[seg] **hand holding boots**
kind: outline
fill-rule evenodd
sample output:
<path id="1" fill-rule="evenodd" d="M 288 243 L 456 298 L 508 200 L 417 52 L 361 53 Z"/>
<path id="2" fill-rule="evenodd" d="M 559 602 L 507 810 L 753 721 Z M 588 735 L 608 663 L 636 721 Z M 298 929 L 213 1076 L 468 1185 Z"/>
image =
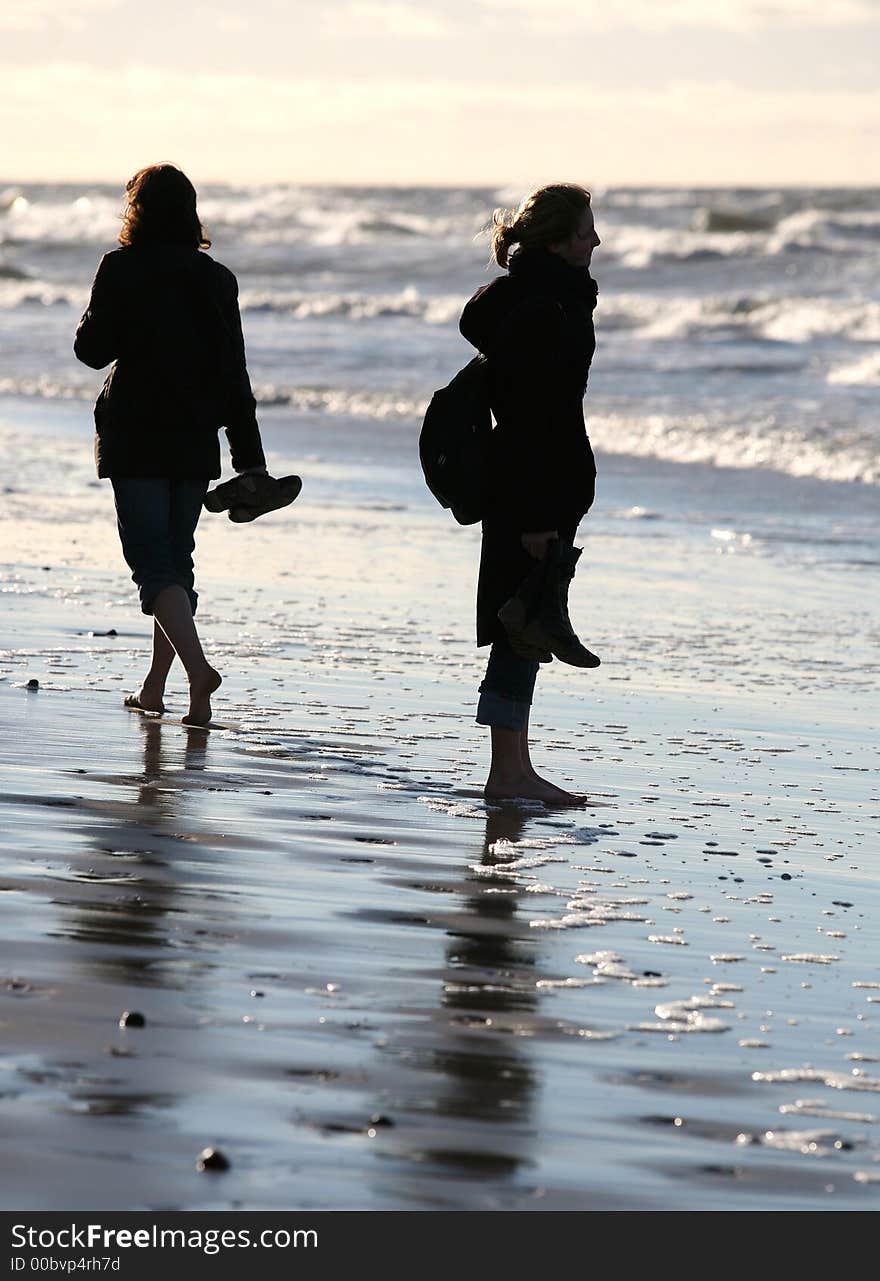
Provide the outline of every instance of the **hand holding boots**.
<path id="1" fill-rule="evenodd" d="M 552 531 L 523 533 L 521 537 L 521 543 L 525 551 L 534 559 L 543 560 L 547 553 L 551 541 L 557 539 L 559 535 L 557 529 Z"/>

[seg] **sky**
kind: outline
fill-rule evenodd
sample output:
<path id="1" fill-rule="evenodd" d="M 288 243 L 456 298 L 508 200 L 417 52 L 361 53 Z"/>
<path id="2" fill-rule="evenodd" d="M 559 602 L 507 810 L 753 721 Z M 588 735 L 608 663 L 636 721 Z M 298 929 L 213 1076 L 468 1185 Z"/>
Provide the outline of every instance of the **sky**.
<path id="1" fill-rule="evenodd" d="M 214 0 L 0 0 L 0 181 L 122 181 L 140 165 L 165 160 L 181 165 L 195 181 L 435 184 L 532 184 L 565 177 L 589 185 L 880 185 L 880 0 Z"/>

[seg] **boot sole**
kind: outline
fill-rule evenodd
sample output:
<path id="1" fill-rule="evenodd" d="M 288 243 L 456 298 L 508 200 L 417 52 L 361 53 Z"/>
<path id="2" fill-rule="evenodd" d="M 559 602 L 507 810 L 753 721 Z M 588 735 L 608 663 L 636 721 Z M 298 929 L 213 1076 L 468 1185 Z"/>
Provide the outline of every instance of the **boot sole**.
<path id="1" fill-rule="evenodd" d="M 524 628 L 519 638 L 521 644 L 550 651 L 555 658 L 568 665 L 586 669 L 596 668 L 602 664 L 600 658 L 578 642 L 574 646 L 545 633 L 533 623 Z"/>

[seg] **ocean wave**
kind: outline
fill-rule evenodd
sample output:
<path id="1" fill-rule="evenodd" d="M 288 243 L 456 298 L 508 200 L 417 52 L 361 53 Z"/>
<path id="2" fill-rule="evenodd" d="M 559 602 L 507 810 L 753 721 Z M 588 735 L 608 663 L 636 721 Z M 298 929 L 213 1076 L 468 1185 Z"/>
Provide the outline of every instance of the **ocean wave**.
<path id="1" fill-rule="evenodd" d="M 264 383 L 255 385 L 254 390 L 259 406 L 288 406 L 302 412 L 379 420 L 421 419 L 427 406 L 428 396 L 419 398 L 387 391 L 376 391 L 321 387 L 287 387 Z"/>
<path id="2" fill-rule="evenodd" d="M 51 283 L 24 276 L 0 279 L 0 311 L 11 310 L 22 306 L 39 305 L 44 306 L 67 305 L 81 312 L 86 306 L 89 291 L 88 285 L 72 286 Z"/>
<path id="3" fill-rule="evenodd" d="M 0 261 L 0 280 L 23 281 L 31 278 L 27 271 L 12 264 L 4 261 Z"/>
<path id="4" fill-rule="evenodd" d="M 880 431 L 846 426 L 797 430 L 773 421 L 756 420 L 751 423 L 721 423 L 716 414 L 681 416 L 662 414 L 635 416 L 590 413 L 587 424 L 594 449 L 611 454 L 649 458 L 677 463 L 775 471 L 799 477 L 880 485 Z M 286 407 L 299 413 L 382 422 L 409 421 L 416 431 L 429 397 L 391 391 L 284 385 L 256 381 L 254 388 L 259 408 Z M 0 378 L 0 395 L 93 401 L 96 391 L 95 378 L 84 372 L 83 378 L 54 379 L 45 375 Z M 871 370 L 861 381 L 880 381 L 880 356 L 873 352 Z M 654 514 L 632 508 L 627 518 L 651 519 Z"/>
<path id="5" fill-rule="evenodd" d="M 20 188 L 8 188 L 0 193 L 0 214 L 7 212 L 17 200 L 18 200 L 24 195 Z"/>
<path id="6" fill-rule="evenodd" d="M 814 339 L 833 338 L 856 343 L 880 342 L 880 302 L 857 298 L 717 294 L 704 296 L 609 292 L 601 295 L 597 321 L 599 334 L 626 331 L 643 340 L 713 340 L 720 338 L 808 344 Z M 243 288 L 239 297 L 243 313 L 278 317 L 279 322 L 337 319 L 354 323 L 397 318 L 438 326 L 455 326 L 465 298 L 460 294 L 426 294 L 411 284 L 395 292 L 328 291 L 324 292 L 291 289 Z M 31 277 L 11 266 L 6 273 L 0 265 L 0 313 L 21 307 L 66 305 L 80 313 L 88 299 L 88 284 L 57 283 Z"/>
<path id="7" fill-rule="evenodd" d="M 66 192 L 60 187 L 53 198 L 21 194 L 16 196 L 2 213 L 2 231 L 6 243 L 63 246 L 88 246 L 111 248 L 116 240 L 120 226 L 121 194 L 115 196 Z"/>
<path id="8" fill-rule="evenodd" d="M 880 235 L 880 217 L 869 211 L 850 212 L 834 211 L 818 208 L 805 208 L 797 211 L 780 220 L 772 234 L 767 237 L 766 250 L 767 255 L 783 254 L 796 250 L 809 250 L 827 253 L 857 253 L 859 240 L 875 241 Z"/>
<path id="9" fill-rule="evenodd" d="M 790 236 L 801 237 L 805 232 L 814 239 L 820 237 L 841 236 L 875 238 L 880 234 L 880 215 L 877 211 L 875 194 L 865 199 L 838 193 L 838 199 L 830 198 L 828 192 L 805 197 L 792 193 L 766 191 L 761 193 L 752 193 L 744 203 L 709 203 L 696 210 L 691 221 L 691 230 L 721 234 L 740 232 L 771 232 L 778 229 L 783 239 Z"/>
<path id="10" fill-rule="evenodd" d="M 429 396 L 418 397 L 391 391 L 274 384 L 270 382 L 253 381 L 253 390 L 259 408 L 288 407 L 303 413 L 370 419 L 374 421 L 391 420 L 420 420 L 427 406 Z M 70 377 L 55 377 L 45 374 L 0 377 L 0 396 L 65 400 L 71 399 L 94 400 L 100 383 L 84 369 L 81 377 L 75 370 Z"/>
<path id="11" fill-rule="evenodd" d="M 693 229 L 698 232 L 719 233 L 768 231 L 775 226 L 777 219 L 773 214 L 709 206 L 699 209 L 694 216 Z"/>
<path id="12" fill-rule="evenodd" d="M 875 432 L 843 429 L 818 432 L 782 430 L 774 424 L 720 424 L 715 417 L 698 415 L 688 418 L 659 415 L 631 418 L 615 415 L 589 415 L 588 428 L 593 447 L 610 454 L 652 458 L 680 463 L 776 471 L 796 477 L 880 484 L 880 436 Z"/>
<path id="13" fill-rule="evenodd" d="M 754 254 L 761 247 L 752 233 L 740 232 L 721 237 L 708 233 L 675 228 L 646 226 L 642 224 L 623 224 L 607 228 L 600 252 L 618 260 L 622 266 L 630 270 L 644 272 L 661 263 L 681 263 L 712 259 L 724 259 Z"/>
<path id="14" fill-rule="evenodd" d="M 680 208 L 687 209 L 693 206 L 695 198 L 694 192 L 687 188 L 659 189 L 631 188 L 612 188 L 600 193 L 593 189 L 593 198 L 604 208 L 610 210 L 620 209 L 673 210 Z M 521 199 L 521 194 L 514 199 Z"/>
<path id="15" fill-rule="evenodd" d="M 812 206 L 791 211 L 775 208 L 740 210 L 705 206 L 696 210 L 688 227 L 661 225 L 647 221 L 615 223 L 606 228 L 601 252 L 620 262 L 625 268 L 642 272 L 665 263 L 689 263 L 704 260 L 750 258 L 759 260 L 809 252 L 825 255 L 851 256 L 874 247 L 880 234 L 880 215 L 871 210 L 831 210 Z M 635 213 L 646 212 L 636 208 Z"/>
<path id="16" fill-rule="evenodd" d="M 758 295 L 659 296 L 652 294 L 601 294 L 597 323 L 599 329 L 632 331 L 637 337 L 651 339 L 697 339 L 702 335 L 716 337 L 725 330 L 733 337 L 808 344 L 813 338 L 832 337 L 855 342 L 880 342 L 880 303 L 865 299 L 842 299 L 801 296 L 785 297 Z"/>
<path id="17" fill-rule="evenodd" d="M 447 325 L 457 321 L 465 299 L 461 294 L 433 296 L 421 294 L 415 287 L 409 286 L 394 293 L 374 294 L 355 292 L 327 292 L 275 289 L 241 289 L 240 303 L 243 313 L 267 314 L 298 321 L 338 318 L 355 322 L 398 317 L 434 325 Z M 10 273 L 5 277 L 0 267 L 0 311 L 34 305 L 51 306 L 65 304 L 81 312 L 87 304 L 88 284 L 75 285 L 61 284 Z"/>
<path id="18" fill-rule="evenodd" d="M 289 407 L 303 413 L 370 419 L 374 421 L 390 420 L 421 419 L 427 406 L 428 397 L 417 398 L 392 392 L 323 387 L 287 386 L 266 382 L 253 382 L 253 389 L 259 408 Z M 84 371 L 83 377 L 53 377 L 45 374 L 0 377 L 0 396 L 65 400 L 94 400 L 99 385 L 95 378 Z"/>
<path id="19" fill-rule="evenodd" d="M 409 396 L 399 392 L 340 387 L 299 387 L 254 380 L 254 393 L 259 410 L 285 406 L 309 414 L 326 414 L 335 418 L 363 418 L 375 421 L 390 420 L 420 420 L 428 406 L 429 396 Z M 37 374 L 0 378 L 0 396 L 38 397 L 44 400 L 94 400 L 100 385 L 95 376 L 84 369 L 81 378 L 76 371 L 68 378 Z"/>
<path id="20" fill-rule="evenodd" d="M 303 244 L 320 248 L 335 248 L 399 240 L 456 240 L 473 235 L 488 217 L 476 192 L 451 192 L 338 189 L 332 190 L 293 186 L 219 192 L 208 188 L 200 200 L 200 213 L 210 232 L 220 238 L 225 230 L 231 231 L 244 243 L 258 246 Z"/>
<path id="21" fill-rule="evenodd" d="M 96 393 L 96 384 L 93 376 L 89 381 L 72 379 L 68 380 L 42 374 L 30 376 L 10 376 L 0 377 L 0 396 L 51 399 L 71 399 L 94 400 Z"/>
<path id="22" fill-rule="evenodd" d="M 816 337 L 835 337 L 857 342 L 872 342 L 880 340 L 880 303 L 861 299 L 841 299 L 800 297 L 762 303 L 753 314 L 752 322 L 760 336 L 785 342 L 807 342 Z"/>
<path id="23" fill-rule="evenodd" d="M 880 385 L 880 352 L 874 351 L 857 361 L 840 365 L 831 370 L 826 378 L 830 384 L 843 385 L 860 385 L 873 386 Z"/>
<path id="24" fill-rule="evenodd" d="M 422 295 L 412 286 L 391 294 L 377 294 L 264 290 L 243 290 L 240 296 L 241 307 L 244 311 L 277 313 L 299 320 L 331 318 L 342 318 L 357 321 L 399 316 L 432 324 L 447 324 L 458 319 L 464 300 L 460 295 L 432 297 Z"/>

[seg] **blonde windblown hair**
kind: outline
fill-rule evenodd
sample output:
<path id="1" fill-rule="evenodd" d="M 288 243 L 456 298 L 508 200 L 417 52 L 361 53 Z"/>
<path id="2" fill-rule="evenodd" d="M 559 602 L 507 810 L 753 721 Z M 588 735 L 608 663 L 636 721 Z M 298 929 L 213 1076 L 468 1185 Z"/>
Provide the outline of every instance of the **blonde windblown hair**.
<path id="1" fill-rule="evenodd" d="M 515 245 L 522 249 L 545 248 L 569 239 L 575 232 L 585 211 L 590 207 L 591 194 L 581 186 L 571 183 L 557 183 L 540 187 L 531 192 L 516 210 L 496 209 L 493 214 L 491 230 L 491 257 L 500 267 L 507 268 L 511 250 Z"/>

